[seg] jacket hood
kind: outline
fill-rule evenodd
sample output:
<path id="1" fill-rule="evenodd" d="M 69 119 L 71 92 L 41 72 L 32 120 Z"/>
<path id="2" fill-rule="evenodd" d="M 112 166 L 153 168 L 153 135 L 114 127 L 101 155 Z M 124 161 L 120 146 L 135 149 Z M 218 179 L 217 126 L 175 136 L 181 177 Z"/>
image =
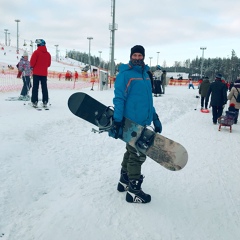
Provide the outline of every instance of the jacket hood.
<path id="1" fill-rule="evenodd" d="M 38 50 L 45 53 L 46 51 L 47 53 L 47 49 L 46 46 L 38 46 L 37 50 Z"/>

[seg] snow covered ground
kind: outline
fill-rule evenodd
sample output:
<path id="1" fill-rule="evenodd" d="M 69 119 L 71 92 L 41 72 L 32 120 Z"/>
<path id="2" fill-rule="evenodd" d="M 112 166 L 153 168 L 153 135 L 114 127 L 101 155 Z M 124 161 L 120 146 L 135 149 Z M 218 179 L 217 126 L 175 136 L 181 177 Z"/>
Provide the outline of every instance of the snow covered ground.
<path id="1" fill-rule="evenodd" d="M 77 90 L 69 90 L 66 82 L 61 81 L 57 84 L 52 79 L 49 81 L 50 111 L 37 111 L 22 102 L 4 101 L 9 96 L 19 96 L 20 91 L 0 93 L 0 239 L 6 240 L 123 240 L 127 239 L 136 240 L 238 240 L 240 235 L 240 161 L 240 124 L 234 125 L 232 134 L 227 127 L 218 132 L 218 126 L 212 124 L 211 113 L 205 115 L 199 111 L 200 103 L 196 96 L 199 91 L 182 86 L 168 86 L 164 97 L 154 98 L 155 107 L 163 124 L 163 135 L 183 144 L 189 153 L 189 162 L 183 170 L 176 172 L 169 171 L 148 158 L 143 166 L 144 182 L 142 186 L 144 191 L 152 195 L 152 201 L 148 204 L 130 204 L 125 201 L 125 193 L 119 193 L 116 189 L 119 178 L 120 166 L 125 147 L 123 142 L 108 137 L 106 133 L 98 134 L 91 133 L 92 125 L 74 116 L 68 109 L 67 104 L 68 97 Z M 79 81 L 78 86 L 84 91 L 107 105 L 112 105 L 113 89 L 99 91 L 97 85 L 92 92 L 88 85 Z M 0 66 L 16 65 L 16 55 L 13 48 L 7 47 L 5 56 L 1 50 Z M 66 69 L 72 67 L 66 64 L 72 59 L 65 59 L 65 64 L 54 62 L 53 58 L 51 70 Z M 73 70 L 79 64 L 71 61 Z M 55 88 L 50 87 L 54 82 Z"/>
<path id="2" fill-rule="evenodd" d="M 182 143 L 186 148 L 189 154 L 189 162 L 183 170 L 175 172 L 169 171 L 148 158 L 144 164 L 142 170 L 145 177 L 142 187 L 145 192 L 151 194 L 153 200 L 148 204 L 130 204 L 125 201 L 125 193 L 119 193 L 116 189 L 119 177 L 120 166 L 125 147 L 123 142 L 108 137 L 106 133 L 96 134 L 91 132 L 92 125 L 76 117 L 68 110 L 67 103 L 68 98 L 75 90 L 50 90 L 51 102 L 50 111 L 37 111 L 22 102 L 10 102 L 4 100 L 10 96 L 18 96 L 19 92 L 0 93 L 0 153 L 0 239 L 7 240 L 124 240 L 238 240 L 240 235 L 240 164 L 239 160 L 240 152 L 240 124 L 234 125 L 232 134 L 227 127 L 218 132 L 218 125 L 212 125 L 211 114 L 204 114 L 199 111 L 200 103 L 196 97 L 197 91 L 186 87 L 168 86 L 163 97 L 154 98 L 155 106 L 163 125 L 163 135 Z M 90 88 L 81 89 L 107 105 L 112 105 L 113 89 L 102 91 L 90 91 Z"/>

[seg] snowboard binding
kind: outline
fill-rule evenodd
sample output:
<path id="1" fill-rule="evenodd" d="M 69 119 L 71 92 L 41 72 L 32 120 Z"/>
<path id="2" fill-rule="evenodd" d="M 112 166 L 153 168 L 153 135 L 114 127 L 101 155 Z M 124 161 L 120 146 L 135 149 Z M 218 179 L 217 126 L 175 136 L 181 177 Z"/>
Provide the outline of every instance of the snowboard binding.
<path id="1" fill-rule="evenodd" d="M 94 132 L 99 132 L 99 133 L 110 130 L 111 126 L 112 128 L 113 120 L 113 109 L 111 108 L 114 108 L 110 106 L 108 107 L 107 107 L 103 113 L 97 115 L 95 120 L 97 125 L 99 128 L 99 130 L 97 130 L 93 129 Z"/>
<path id="2" fill-rule="evenodd" d="M 151 131 L 146 131 L 149 130 L 145 127 L 142 131 L 141 135 L 140 136 L 136 142 L 135 145 L 137 149 L 138 150 L 143 153 L 145 153 L 152 144 L 153 144 L 154 140 L 155 133 Z"/>

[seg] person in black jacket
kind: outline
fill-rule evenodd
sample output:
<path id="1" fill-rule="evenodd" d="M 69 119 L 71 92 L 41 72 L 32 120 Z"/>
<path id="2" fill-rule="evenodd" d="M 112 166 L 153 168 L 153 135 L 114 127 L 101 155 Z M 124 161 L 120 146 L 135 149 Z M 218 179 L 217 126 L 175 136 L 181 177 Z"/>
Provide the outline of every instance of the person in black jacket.
<path id="1" fill-rule="evenodd" d="M 224 83 L 222 83 L 221 78 L 222 80 L 222 76 L 221 74 L 217 74 L 213 83 L 211 83 L 207 94 L 206 100 L 207 106 L 209 101 L 210 96 L 211 94 L 211 99 L 210 104 L 212 107 L 212 113 L 213 119 L 212 117 L 213 123 L 213 124 L 217 124 L 217 119 L 222 115 L 224 106 L 227 102 L 227 96 L 226 87 Z"/>
<path id="2" fill-rule="evenodd" d="M 210 86 L 210 82 L 208 77 L 206 76 L 205 76 L 203 81 L 200 85 L 199 89 L 199 93 L 201 97 L 201 111 L 204 107 L 204 105 L 206 110 L 208 107 L 208 103 L 206 103 L 206 97 Z"/>

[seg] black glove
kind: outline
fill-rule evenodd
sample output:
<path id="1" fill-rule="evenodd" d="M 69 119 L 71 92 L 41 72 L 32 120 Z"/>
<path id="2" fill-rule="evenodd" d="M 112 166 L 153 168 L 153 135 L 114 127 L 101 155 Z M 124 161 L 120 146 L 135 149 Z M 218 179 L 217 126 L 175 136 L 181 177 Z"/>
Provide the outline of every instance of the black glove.
<path id="1" fill-rule="evenodd" d="M 157 114 L 156 113 L 153 119 L 153 122 L 155 130 L 155 132 L 160 133 L 162 132 L 162 125 L 160 120 L 159 119 Z"/>
<path id="2" fill-rule="evenodd" d="M 114 138 L 117 139 L 122 136 L 123 132 L 123 126 L 122 122 L 118 122 L 114 121 L 113 124 L 113 125 L 109 132 L 109 136 Z"/>

